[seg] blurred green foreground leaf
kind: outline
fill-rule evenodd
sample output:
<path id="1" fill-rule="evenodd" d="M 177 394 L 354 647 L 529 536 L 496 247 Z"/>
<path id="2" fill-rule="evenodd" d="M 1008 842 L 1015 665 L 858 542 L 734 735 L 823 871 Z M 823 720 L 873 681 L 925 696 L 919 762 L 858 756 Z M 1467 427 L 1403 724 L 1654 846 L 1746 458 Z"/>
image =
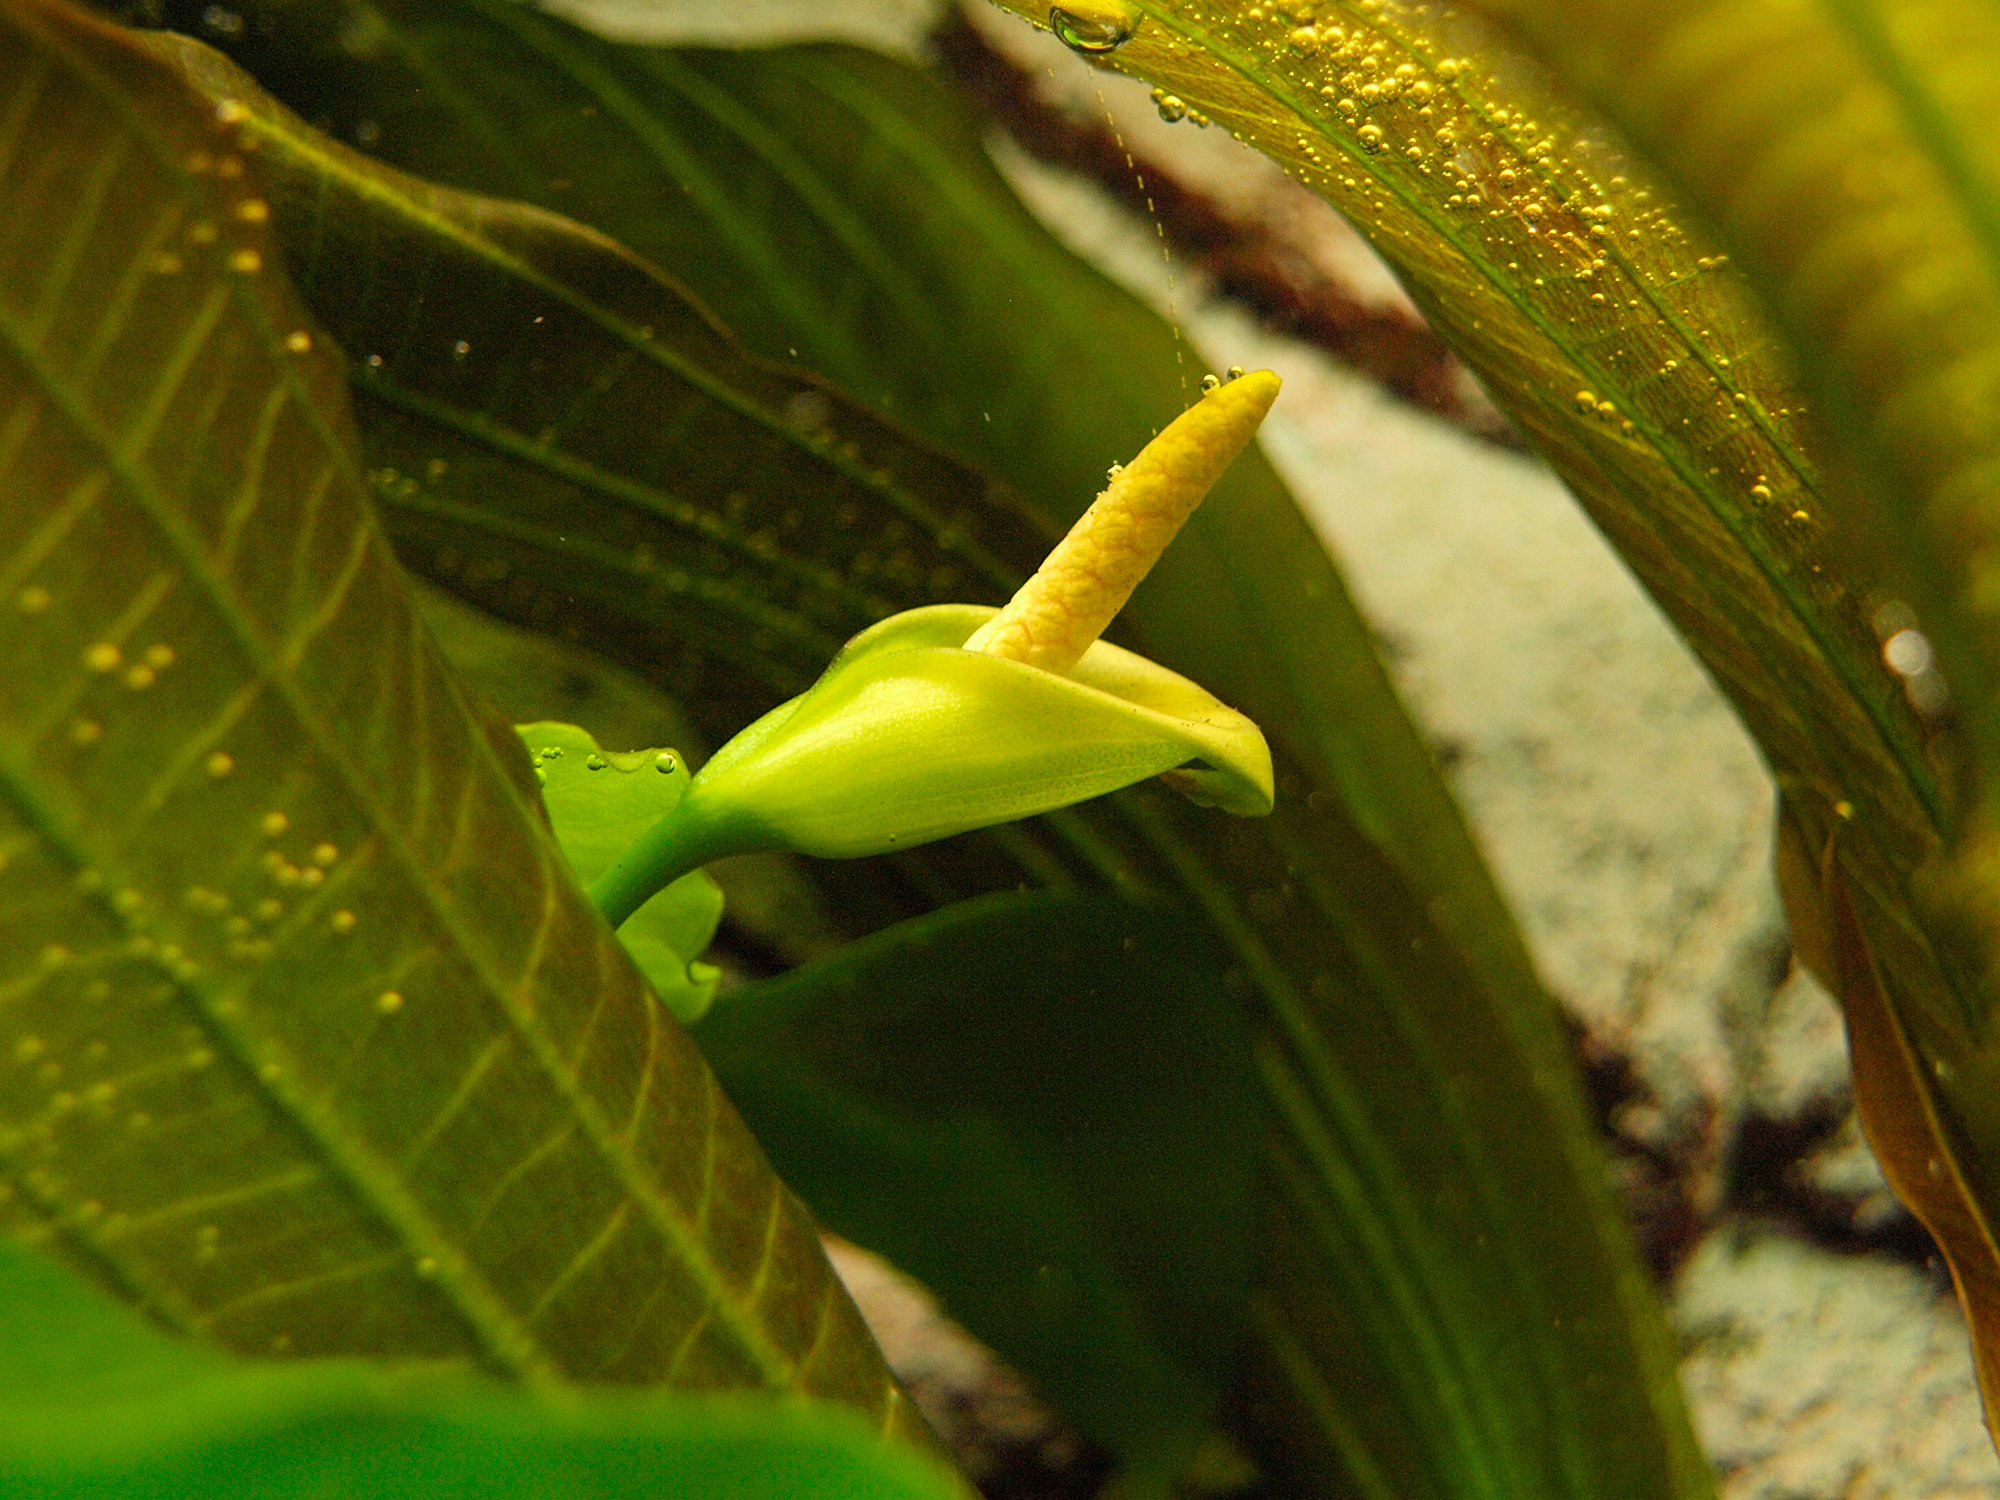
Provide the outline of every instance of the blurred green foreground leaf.
<path id="1" fill-rule="evenodd" d="M 948 1500 L 961 1493 L 943 1473 L 907 1451 L 885 1447 L 859 1416 L 835 1406 L 763 1397 L 597 1397 L 547 1402 L 456 1370 L 353 1361 L 245 1362 L 169 1339 L 21 1247 L 0 1240 L 0 1496 L 8 1500 L 375 1500 L 512 1500 L 525 1495 L 580 1500 L 664 1500 L 697 1495 L 713 1500 Z"/>

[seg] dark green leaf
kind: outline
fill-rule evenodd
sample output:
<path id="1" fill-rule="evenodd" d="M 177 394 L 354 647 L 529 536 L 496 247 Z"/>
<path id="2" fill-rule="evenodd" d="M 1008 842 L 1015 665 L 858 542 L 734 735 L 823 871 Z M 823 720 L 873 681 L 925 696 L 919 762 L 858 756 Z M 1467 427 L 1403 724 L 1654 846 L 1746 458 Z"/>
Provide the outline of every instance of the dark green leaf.
<path id="1" fill-rule="evenodd" d="M 1543 450 L 1716 677 L 1782 777 L 1829 814 L 1842 801 L 1865 836 L 1890 852 L 1920 849 L 1934 836 L 1944 797 L 1922 725 L 1882 658 L 1863 599 L 1834 562 L 1804 427 L 1804 403 L 1787 379 L 1780 349 L 1733 277 L 1590 118 L 1522 78 L 1525 70 L 1429 10 L 1335 5 L 1301 43 L 1273 15 L 1244 20 L 1229 5 L 1154 3 L 1115 65 L 1153 79 L 1275 157 L 1357 223 L 1527 436 Z"/>
<path id="2" fill-rule="evenodd" d="M 403 554 L 470 597 L 575 638 L 616 641 L 615 651 L 678 667 L 672 681 L 720 741 L 776 698 L 805 688 L 852 630 L 916 599 L 937 601 L 1010 589 L 1016 572 L 992 557 L 988 536 L 1039 556 L 1029 523 L 982 501 L 987 485 L 971 472 L 870 417 L 837 393 L 749 357 L 673 284 L 601 235 L 533 208 L 447 192 L 385 168 L 312 132 L 209 49 L 164 36 L 158 44 L 214 100 L 236 100 L 257 140 L 290 263 L 303 291 L 352 361 L 376 492 Z"/>
<path id="3" fill-rule="evenodd" d="M 1058 1406 L 1123 1460 L 1128 1482 L 1171 1479 L 1213 1423 L 1249 1288 L 1257 1151 L 1264 1125 L 1242 1012 L 1223 995 L 1227 954 L 1185 913 L 1108 898 L 1030 893 L 989 896 L 878 934 L 820 962 L 731 994 L 697 1028 L 697 1040 L 779 1168 L 833 1230 L 882 1253 L 937 1291 L 951 1314 L 1025 1371 Z"/>
<path id="4" fill-rule="evenodd" d="M 13 0 L 0 20 L 0 796 L 0 1227 L 42 1242 L 178 1328 L 246 1352 L 362 1352 L 467 1360 L 539 1385 L 579 1380 L 800 1389 L 848 1400 L 883 1427 L 923 1437 L 798 1207 L 575 885 L 533 808 L 532 776 L 517 740 L 470 714 L 417 620 L 363 492 L 340 375 L 282 276 L 239 113 L 192 93 L 149 49 L 53 0 Z"/>
<path id="5" fill-rule="evenodd" d="M 251 1500 L 255 1497 L 498 1500 L 530 1494 L 592 1500 L 948 1500 L 958 1493 L 946 1474 L 908 1452 L 884 1446 L 855 1413 L 829 1405 L 766 1397 L 644 1399 L 600 1393 L 585 1401 L 544 1402 L 459 1371 L 328 1360 L 279 1363 L 236 1361 L 166 1338 L 22 1248 L 0 1241 L 0 1496 L 12 1500 Z"/>

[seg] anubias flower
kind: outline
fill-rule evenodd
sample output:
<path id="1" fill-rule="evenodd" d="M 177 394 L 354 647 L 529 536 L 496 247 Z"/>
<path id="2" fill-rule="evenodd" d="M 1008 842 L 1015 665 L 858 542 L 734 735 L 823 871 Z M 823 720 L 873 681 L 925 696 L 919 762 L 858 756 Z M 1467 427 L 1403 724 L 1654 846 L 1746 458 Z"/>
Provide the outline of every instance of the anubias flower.
<path id="1" fill-rule="evenodd" d="M 676 806 L 592 885 L 590 894 L 614 925 L 672 878 L 724 855 L 764 849 L 846 858 L 885 852 L 1053 810 L 1157 776 L 1198 803 L 1245 816 L 1269 813 L 1273 796 L 1269 748 L 1252 722 L 1179 674 L 1098 638 L 1205 494 L 1253 435 L 1278 393 L 1278 377 L 1260 371 L 1220 385 L 1161 432 L 1112 482 L 1004 609 L 954 603 L 910 610 L 879 622 L 850 641 L 811 688 L 752 724 L 714 755 Z"/>

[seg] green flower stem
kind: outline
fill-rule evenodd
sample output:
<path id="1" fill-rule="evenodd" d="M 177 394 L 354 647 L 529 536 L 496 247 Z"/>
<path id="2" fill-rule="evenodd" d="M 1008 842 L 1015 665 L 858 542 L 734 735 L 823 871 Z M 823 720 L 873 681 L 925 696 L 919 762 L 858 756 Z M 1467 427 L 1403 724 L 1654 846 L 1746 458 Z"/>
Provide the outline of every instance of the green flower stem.
<path id="1" fill-rule="evenodd" d="M 701 800 L 690 795 L 654 824 L 617 858 L 587 889 L 591 901 L 614 928 L 619 927 L 653 896 L 677 880 L 719 858 L 766 846 L 739 819 L 713 816 Z"/>

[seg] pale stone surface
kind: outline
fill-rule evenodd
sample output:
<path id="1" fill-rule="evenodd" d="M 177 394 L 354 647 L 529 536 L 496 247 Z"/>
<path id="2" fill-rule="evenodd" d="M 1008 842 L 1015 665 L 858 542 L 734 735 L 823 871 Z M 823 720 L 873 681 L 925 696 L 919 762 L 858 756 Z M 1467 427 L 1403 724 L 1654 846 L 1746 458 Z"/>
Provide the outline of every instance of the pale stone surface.
<path id="1" fill-rule="evenodd" d="M 840 40 L 903 56 L 914 56 L 942 10 L 946 0 L 734 0 L 723 6 L 708 0 L 544 0 L 550 10 L 613 38 L 638 42 L 719 45 L 769 45 L 798 40 Z"/>
<path id="2" fill-rule="evenodd" d="M 1845 1039 L 1837 1002 L 1809 972 L 1796 965 L 1767 1001 L 1762 1024 L 1746 1047 L 1746 1091 L 1751 1102 L 1765 1114 L 1778 1119 L 1795 1118 L 1826 1101 L 1849 1092 L 1849 1079 Z"/>
<path id="3" fill-rule="evenodd" d="M 1688 1347 L 1681 1371 L 1702 1438 L 1719 1472 L 1723 1500 L 1985 1500 L 2000 1493 L 2000 1470 L 1981 1419 L 1964 1328 L 1955 1303 L 1936 1280 L 1912 1268 L 1872 1257 L 1837 1256 L 1773 1233 L 1740 1237 L 1726 1228 L 1713 1234 L 1683 1271 L 1676 1286 L 1675 1315 Z"/>

